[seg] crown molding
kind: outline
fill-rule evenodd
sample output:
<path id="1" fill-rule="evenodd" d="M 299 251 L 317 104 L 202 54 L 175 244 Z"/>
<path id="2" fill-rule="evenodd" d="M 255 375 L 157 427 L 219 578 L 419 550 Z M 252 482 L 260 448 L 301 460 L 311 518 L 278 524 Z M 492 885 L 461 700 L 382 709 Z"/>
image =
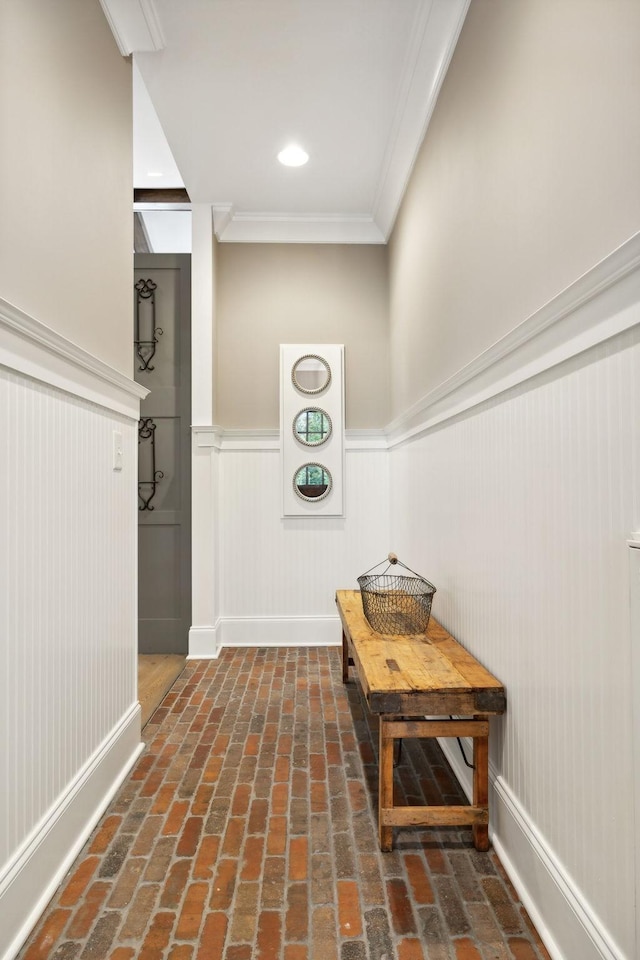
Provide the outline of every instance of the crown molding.
<path id="1" fill-rule="evenodd" d="M 385 244 L 390 235 L 470 4 L 470 0 L 424 0 L 417 8 L 411 31 L 411 44 L 405 60 L 396 98 L 393 123 L 387 139 L 386 148 L 375 179 L 371 203 L 357 215 L 338 211 L 334 214 L 314 213 L 293 214 L 268 211 L 238 212 L 226 196 L 219 200 L 209 196 L 205 201 L 213 206 L 215 235 L 221 243 L 290 243 Z M 122 55 L 164 49 L 165 42 L 155 0 L 99 0 Z"/>
<path id="2" fill-rule="evenodd" d="M 373 218 L 386 242 L 390 235 L 420 147 L 424 138 L 465 19 L 471 0 L 433 0 L 430 5 L 419 9 L 413 31 L 413 42 L 405 62 L 405 68 L 394 113 L 396 120 L 391 130 L 381 169 L 373 207 Z"/>
<path id="3" fill-rule="evenodd" d="M 220 241 L 225 232 L 231 223 L 233 219 L 234 208 L 232 203 L 216 203 L 212 205 L 214 231 L 216 238 Z"/>
<path id="4" fill-rule="evenodd" d="M 371 212 L 358 216 L 338 214 L 332 215 L 303 214 L 299 215 L 259 212 L 237 212 L 231 204 L 214 203 L 214 226 L 217 239 L 221 242 L 276 243 L 333 243 L 386 244 L 391 232 L 419 150 L 427 130 L 443 82 L 463 25 L 471 0 L 431 0 L 430 4 L 419 8 L 412 32 L 413 42 L 407 58 L 394 113 L 396 120 L 391 130 L 380 172 Z"/>
<path id="5" fill-rule="evenodd" d="M 221 242 L 272 243 L 327 243 L 384 244 L 387 240 L 372 217 L 367 215 L 360 216 L 307 214 L 295 215 L 281 213 L 234 212 L 232 205 L 214 204 L 214 227 L 217 239 Z"/>
<path id="6" fill-rule="evenodd" d="M 153 0 L 100 0 L 100 4 L 122 56 L 129 56 L 135 52 L 151 52 L 165 49 L 165 42 L 159 17 Z"/>
<path id="7" fill-rule="evenodd" d="M 156 9 L 154 0 L 138 0 L 146 26 L 150 36 L 153 50 L 160 50 L 164 49 L 166 45 L 158 13 Z"/>

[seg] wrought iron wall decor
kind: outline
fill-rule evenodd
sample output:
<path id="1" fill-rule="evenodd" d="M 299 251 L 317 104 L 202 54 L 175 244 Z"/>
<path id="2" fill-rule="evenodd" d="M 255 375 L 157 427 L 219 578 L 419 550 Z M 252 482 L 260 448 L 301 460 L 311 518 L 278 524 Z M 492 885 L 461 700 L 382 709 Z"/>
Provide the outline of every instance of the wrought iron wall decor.
<path id="1" fill-rule="evenodd" d="M 164 476 L 163 471 L 156 469 L 155 450 L 155 435 L 156 425 L 154 421 L 150 416 L 139 420 L 139 445 L 146 442 L 150 442 L 151 480 L 139 480 L 139 511 L 147 510 L 151 512 L 154 508 L 151 502 L 155 495 L 157 490 L 157 485 Z"/>
<path id="2" fill-rule="evenodd" d="M 135 340 L 136 354 L 141 363 L 139 371 L 152 371 L 155 367 L 150 363 L 155 354 L 159 336 L 163 335 L 163 329 L 155 326 L 155 291 L 158 285 L 151 279 L 140 279 L 135 284 L 135 289 L 137 293 L 135 317 Z M 149 315 L 144 324 L 146 329 L 150 329 L 150 338 L 145 339 L 141 334 L 141 311 Z M 141 310 L 146 304 L 150 308 L 146 311 Z"/>

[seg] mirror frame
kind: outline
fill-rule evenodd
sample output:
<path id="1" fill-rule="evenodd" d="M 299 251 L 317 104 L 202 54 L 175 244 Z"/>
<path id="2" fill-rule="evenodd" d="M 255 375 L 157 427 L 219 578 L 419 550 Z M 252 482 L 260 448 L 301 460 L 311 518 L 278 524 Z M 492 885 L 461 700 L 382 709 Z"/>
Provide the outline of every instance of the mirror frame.
<path id="1" fill-rule="evenodd" d="M 292 481 L 294 492 L 299 498 L 305 502 L 312 503 L 318 503 L 325 499 L 329 494 L 333 487 L 333 478 L 330 470 L 323 464 L 313 461 L 309 461 L 296 468 L 293 475 Z M 327 475 L 328 479 L 327 488 L 322 494 L 317 497 L 309 497 L 300 492 L 300 490 L 296 483 L 296 478 L 300 471 L 307 467 L 318 467 Z"/>
<path id="2" fill-rule="evenodd" d="M 308 396 L 318 395 L 324 392 L 328 388 L 331 383 L 332 377 L 332 373 L 330 365 L 323 357 L 318 354 L 304 354 L 298 358 L 292 366 L 291 375 L 292 383 L 296 390 Z M 317 360 L 326 368 L 327 377 L 325 383 L 320 387 L 312 389 L 308 389 L 301 386 L 296 379 L 296 368 L 302 361 L 311 359 Z"/>
<path id="3" fill-rule="evenodd" d="M 295 439 L 306 447 L 318 447 L 328 442 L 333 432 L 333 424 L 330 416 L 326 411 L 319 407 L 308 406 L 303 408 L 295 415 L 292 425 L 292 429 Z M 299 417 L 308 412 L 315 412 L 320 414 L 325 418 L 328 423 L 328 430 L 326 434 L 322 439 L 315 441 L 309 441 L 302 438 L 296 428 Z"/>

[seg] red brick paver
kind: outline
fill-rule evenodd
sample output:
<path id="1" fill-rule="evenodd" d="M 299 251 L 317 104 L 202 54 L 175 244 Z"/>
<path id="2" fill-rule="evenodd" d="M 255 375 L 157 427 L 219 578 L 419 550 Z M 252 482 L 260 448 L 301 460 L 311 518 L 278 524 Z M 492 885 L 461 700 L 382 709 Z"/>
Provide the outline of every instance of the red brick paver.
<path id="1" fill-rule="evenodd" d="M 146 748 L 25 946 L 18 960 L 363 960 L 548 960 L 548 955 L 495 854 L 477 854 L 468 829 L 396 830 L 394 852 L 382 855 L 377 846 L 377 728 L 354 682 L 343 686 L 338 649 L 225 649 L 217 661 L 190 662 L 144 730 Z M 394 786 L 400 803 L 465 801 L 436 743 L 405 740 Z"/>

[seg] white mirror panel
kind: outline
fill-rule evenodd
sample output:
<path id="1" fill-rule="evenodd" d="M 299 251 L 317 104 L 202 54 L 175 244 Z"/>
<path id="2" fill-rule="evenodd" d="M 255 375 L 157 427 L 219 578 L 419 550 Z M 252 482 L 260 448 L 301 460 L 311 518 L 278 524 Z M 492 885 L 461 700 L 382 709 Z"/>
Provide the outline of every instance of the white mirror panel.
<path id="1" fill-rule="evenodd" d="M 344 346 L 340 344 L 285 344 L 280 346 L 280 388 L 281 410 L 280 424 L 282 511 L 283 518 L 344 517 Z"/>

